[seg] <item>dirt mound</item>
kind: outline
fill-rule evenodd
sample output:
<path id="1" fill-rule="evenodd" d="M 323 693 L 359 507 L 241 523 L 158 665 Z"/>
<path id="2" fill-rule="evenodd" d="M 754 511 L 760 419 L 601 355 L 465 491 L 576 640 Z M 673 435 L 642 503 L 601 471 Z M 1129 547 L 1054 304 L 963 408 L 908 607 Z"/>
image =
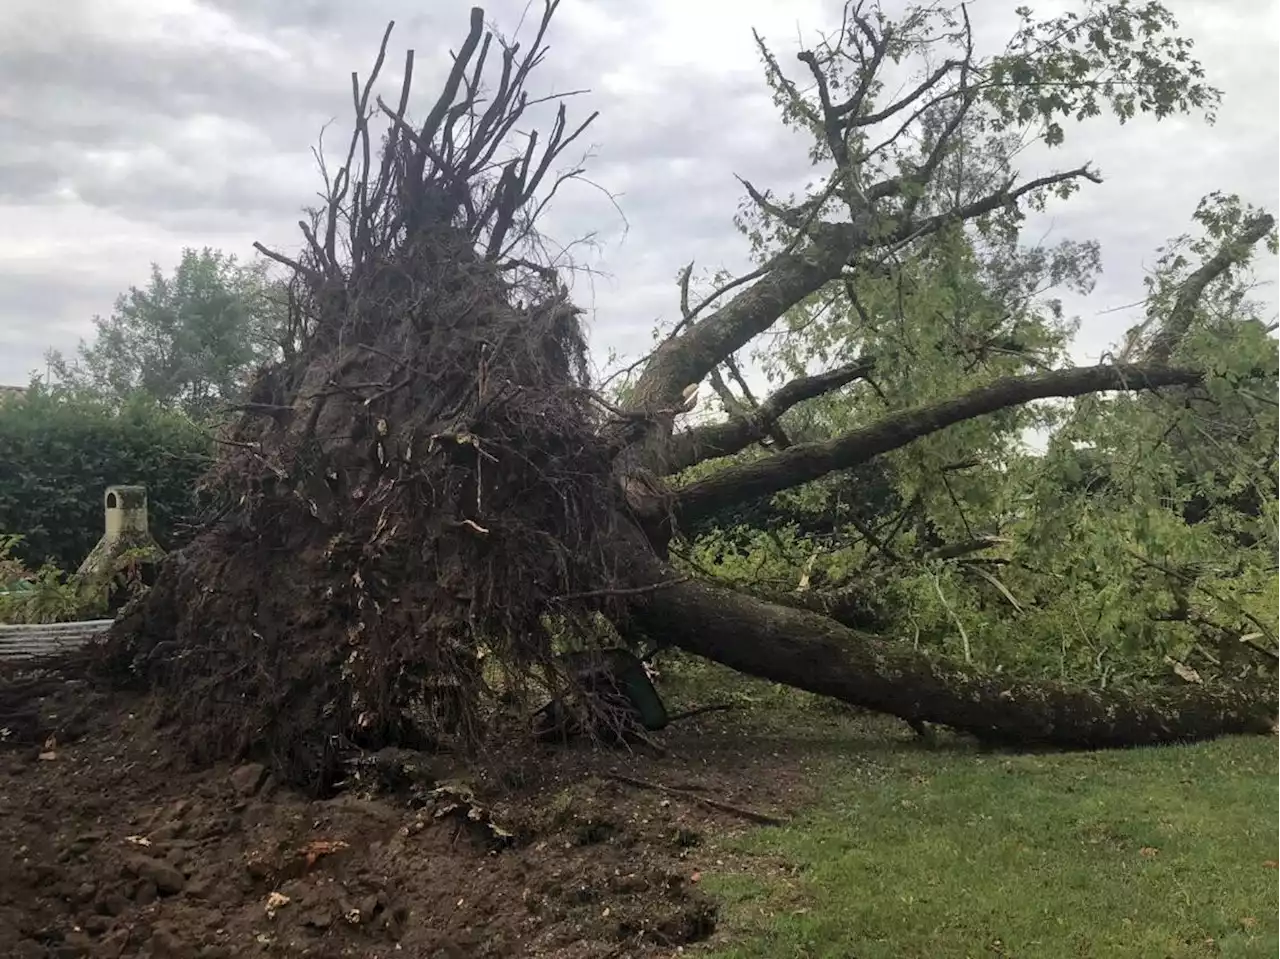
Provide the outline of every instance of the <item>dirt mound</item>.
<path id="1" fill-rule="evenodd" d="M 85 734 L 71 743 L 48 739 L 38 747 L 0 746 L 0 906 L 0 955 L 17 957 L 240 956 L 639 956 L 672 954 L 675 947 L 705 939 L 715 931 L 716 907 L 699 889 L 708 833 L 749 825 L 739 812 L 772 809 L 795 785 L 778 758 L 742 755 L 740 735 L 692 722 L 667 734 L 664 758 L 581 747 L 527 754 L 469 776 L 438 758 L 401 752 L 352 768 L 340 796 L 315 801 L 281 786 L 263 765 L 217 766 L 194 772 L 152 724 L 145 700 L 101 696 L 82 684 L 61 684 L 39 701 L 44 729 L 74 714 Z M 636 787 L 625 779 L 682 785 L 683 793 Z M 698 795 L 742 807 L 737 813 L 704 805 Z M 392 767 L 401 775 L 397 784 L 381 773 Z"/>

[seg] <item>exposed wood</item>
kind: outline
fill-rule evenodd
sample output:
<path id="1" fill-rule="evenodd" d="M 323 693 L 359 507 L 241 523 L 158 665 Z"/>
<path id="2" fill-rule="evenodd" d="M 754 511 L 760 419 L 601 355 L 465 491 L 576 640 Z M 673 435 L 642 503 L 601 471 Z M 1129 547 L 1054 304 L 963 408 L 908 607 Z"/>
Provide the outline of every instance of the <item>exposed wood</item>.
<path id="1" fill-rule="evenodd" d="M 0 660 L 22 660 L 35 659 L 81 648 L 104 637 L 114 620 L 93 620 L 65 623 L 0 625 Z"/>

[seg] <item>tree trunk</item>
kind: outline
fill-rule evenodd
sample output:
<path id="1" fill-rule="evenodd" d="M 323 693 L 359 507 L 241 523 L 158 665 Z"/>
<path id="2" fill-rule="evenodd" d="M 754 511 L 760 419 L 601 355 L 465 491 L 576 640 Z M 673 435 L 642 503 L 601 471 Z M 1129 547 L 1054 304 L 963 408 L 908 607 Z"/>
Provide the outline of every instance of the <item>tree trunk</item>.
<path id="1" fill-rule="evenodd" d="M 819 614 L 772 604 L 699 581 L 687 581 L 638 597 L 631 607 L 638 626 L 656 639 L 748 674 L 903 718 L 946 725 L 991 742 L 1076 748 L 1107 748 L 1193 741 L 1235 733 L 1265 733 L 1275 731 L 1276 689 L 1241 689 L 1193 685 L 1140 691 L 1100 690 L 1051 681 L 1014 681 L 841 626 Z"/>

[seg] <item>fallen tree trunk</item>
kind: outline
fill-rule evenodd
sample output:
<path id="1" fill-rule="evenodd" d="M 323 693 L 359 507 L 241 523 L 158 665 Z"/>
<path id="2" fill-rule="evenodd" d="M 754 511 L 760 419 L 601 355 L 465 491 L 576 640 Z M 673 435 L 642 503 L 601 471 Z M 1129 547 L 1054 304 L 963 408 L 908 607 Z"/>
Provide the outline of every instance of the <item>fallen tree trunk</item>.
<path id="1" fill-rule="evenodd" d="M 1136 691 L 1095 689 L 1052 681 L 1012 681 L 951 660 L 843 627 L 828 618 L 806 611 L 773 604 L 701 581 L 688 580 L 635 598 L 631 613 L 645 632 L 667 643 L 748 674 L 914 721 L 943 724 L 992 742 L 1091 749 L 1163 744 L 1208 739 L 1232 733 L 1266 733 L 1275 731 L 1276 689 L 1247 689 L 1192 685 Z"/>
<path id="2" fill-rule="evenodd" d="M 888 611 L 876 595 L 875 591 L 865 583 L 843 585 L 835 589 L 806 591 L 779 592 L 755 590 L 747 590 L 751 595 L 768 604 L 784 606 L 817 614 L 852 630 L 876 630 L 885 627 L 890 621 Z"/>

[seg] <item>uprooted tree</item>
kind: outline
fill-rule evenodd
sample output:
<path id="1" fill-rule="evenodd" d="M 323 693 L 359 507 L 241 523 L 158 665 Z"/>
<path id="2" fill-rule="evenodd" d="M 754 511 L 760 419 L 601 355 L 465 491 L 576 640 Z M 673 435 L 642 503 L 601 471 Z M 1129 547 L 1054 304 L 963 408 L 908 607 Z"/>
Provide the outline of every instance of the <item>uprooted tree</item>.
<path id="1" fill-rule="evenodd" d="M 760 267 L 694 300 L 691 268 L 680 276 L 680 318 L 620 393 L 605 395 L 590 381 L 578 311 L 536 237 L 537 214 L 577 169 L 556 166 L 591 121 L 573 124 L 562 101 L 548 129 L 513 138 L 533 98 L 526 85 L 544 56 L 551 1 L 529 46 L 504 43 L 486 30 L 478 8 L 438 98 L 416 123 L 407 116 L 415 60 L 408 54 L 398 103 L 373 96 L 391 30 L 365 83 L 353 76 L 355 124 L 344 165 L 325 174 L 326 204 L 301 226 L 305 242 L 297 258 L 262 250 L 292 271 L 290 310 L 301 344 L 286 361 L 263 370 L 221 441 L 223 453 L 205 483 L 222 505 L 193 543 L 168 559 L 153 590 L 114 627 L 106 658 L 116 674 L 148 687 L 197 757 L 266 754 L 291 780 L 324 788 L 344 750 L 483 739 L 528 706 L 526 691 L 561 688 L 558 649 L 602 643 L 601 634 L 673 645 L 742 671 L 914 721 L 936 722 L 998 741 L 1093 747 L 1166 742 L 1269 729 L 1275 693 L 1253 685 L 1204 683 L 1131 691 L 1016 679 L 841 624 L 810 601 L 735 591 L 677 565 L 672 546 L 709 514 L 847 471 L 944 430 L 1036 401 L 1116 391 L 1169 391 L 1191 404 L 1216 372 L 1178 359 L 1204 288 L 1239 265 L 1274 228 L 1270 216 L 1242 210 L 1219 252 L 1193 272 L 1120 363 L 1048 369 L 1032 343 L 1015 343 L 1019 317 L 991 331 L 966 387 L 895 409 L 835 436 L 809 442 L 785 434 L 786 414 L 902 364 L 899 356 L 872 353 L 787 382 L 762 401 L 728 391 L 722 370 L 744 385 L 734 357 L 791 312 L 830 298 L 874 328 L 893 319 L 868 315 L 860 291 L 909 283 L 921 249 L 949 231 L 1015 237 L 1021 208 L 1101 179 L 1086 167 L 1022 180 L 1008 163 L 1019 138 L 1061 142 L 1065 120 L 1113 109 L 1121 116 L 1211 108 L 1215 96 L 1162 7 L 1091 3 L 1083 14 L 1024 24 L 999 56 L 978 56 L 965 9 L 920 8 L 893 22 L 861 2 L 849 5 L 838 33 L 800 57 L 796 79 L 761 42 L 767 74 L 786 121 L 812 132 L 823 181 L 807 196 L 782 200 L 745 183 Z M 726 402 L 727 420 L 678 429 L 693 387 L 709 379 Z M 917 54 L 931 64 L 905 95 L 890 97 L 882 70 Z M 760 454 L 684 482 L 677 472 L 753 448 Z M 1257 378 L 1273 393 L 1275 368 L 1232 375 Z"/>

